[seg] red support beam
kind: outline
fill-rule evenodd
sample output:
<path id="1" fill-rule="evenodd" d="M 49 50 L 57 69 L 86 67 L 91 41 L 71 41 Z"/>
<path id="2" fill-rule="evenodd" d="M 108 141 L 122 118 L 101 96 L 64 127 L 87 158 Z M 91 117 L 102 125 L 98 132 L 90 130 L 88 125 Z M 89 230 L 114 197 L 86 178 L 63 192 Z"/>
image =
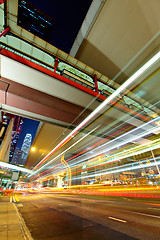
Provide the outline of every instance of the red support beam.
<path id="1" fill-rule="evenodd" d="M 55 73 L 57 68 L 59 64 L 58 56 L 57 58 L 54 62 L 54 71 Z"/>
<path id="2" fill-rule="evenodd" d="M 4 3 L 5 2 L 7 1 L 5 0 L 0 0 L 0 5 Z"/>
<path id="3" fill-rule="evenodd" d="M 71 85 L 79 89 L 92 95 L 96 97 L 98 93 L 82 85 L 67 78 L 63 76 L 58 74 L 58 73 L 52 71 L 35 63 L 30 61 L 31 60 L 25 59 L 26 58 L 20 56 L 5 49 L 2 49 L 0 53 L 1 54 L 8 57 L 13 59 L 37 70 L 42 72 L 59 80 L 66 83 Z M 107 98 L 104 96 L 102 96 L 103 100 Z"/>
<path id="4" fill-rule="evenodd" d="M 1 49 L 0 54 L 1 54 L 8 57 L 13 59 L 32 68 L 42 72 L 59 80 L 77 88 L 93 96 L 97 97 L 98 89 L 98 83 L 97 86 L 96 91 L 94 91 L 82 85 L 67 78 L 41 66 L 26 59 L 20 56 L 5 49 Z M 136 116 L 137 116 L 137 112 L 118 102 L 117 102 L 114 100 L 112 100 L 110 104 L 112 105 L 116 105 L 119 108 L 125 111 L 127 111 Z M 147 121 L 151 120 L 147 117 L 141 114 L 139 114 L 139 117 L 144 120 Z M 99 94 L 98 98 L 104 100 L 107 98 L 104 95 L 100 94 Z M 97 79 L 97 75 L 95 75 L 95 82 Z M 0 98 L 1 100 L 1 96 L 0 94 Z"/>
<path id="5" fill-rule="evenodd" d="M 94 84 L 96 92 L 98 93 L 99 92 L 98 87 L 97 79 L 97 75 L 95 74 L 94 80 Z"/>
<path id="6" fill-rule="evenodd" d="M 5 34 L 10 31 L 10 27 L 7 27 L 7 28 L 3 30 L 0 34 L 0 38 Z"/>

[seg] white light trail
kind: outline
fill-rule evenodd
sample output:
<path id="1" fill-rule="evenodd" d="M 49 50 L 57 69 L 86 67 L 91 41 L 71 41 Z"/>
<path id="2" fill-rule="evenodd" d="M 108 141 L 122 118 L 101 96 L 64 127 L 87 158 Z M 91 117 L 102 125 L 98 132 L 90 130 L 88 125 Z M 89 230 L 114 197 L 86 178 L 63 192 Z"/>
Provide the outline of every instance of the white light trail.
<path id="1" fill-rule="evenodd" d="M 115 145 L 110 147 L 110 148 L 104 150 L 97 153 L 97 152 L 84 159 L 85 158 L 81 159 L 83 160 L 77 161 L 78 158 L 83 157 L 81 156 L 76 158 L 72 161 L 76 161 L 76 166 L 79 163 L 83 162 L 91 158 L 93 158 L 103 153 L 107 153 L 107 152 L 112 150 L 117 147 L 120 147 L 126 144 L 148 135 L 148 134 L 153 133 L 153 129 L 155 131 L 160 130 L 160 127 L 154 127 L 149 131 L 139 135 L 136 135 L 130 139 L 128 139 L 125 141 L 118 144 L 116 142 Z M 57 156 L 53 159 L 40 168 L 30 174 L 28 177 L 32 177 L 30 176 L 34 175 L 42 169 L 61 156 L 73 146 L 70 146 L 70 147 Z M 121 137 L 123 137 L 127 135 L 128 134 L 132 133 L 141 127 L 138 127 L 122 135 L 117 138 L 110 141 L 92 151 L 97 151 L 98 148 L 103 147 L 110 143 L 115 141 Z M 157 118 L 152 120 L 147 123 L 145 123 L 141 126 L 143 129 L 143 125 L 144 126 L 151 123 L 156 120 L 160 118 L 160 117 Z M 72 167 L 75 165 L 73 163 L 69 165 Z"/>
<path id="2" fill-rule="evenodd" d="M 92 130 L 86 134 L 86 135 L 81 138 L 76 142 L 66 149 L 61 153 L 57 156 L 44 165 L 40 168 L 33 172 L 27 177 L 32 177 L 30 176 L 34 175 L 42 169 L 48 165 L 52 162 L 54 161 L 63 155 L 64 155 L 64 153 L 68 151 L 70 149 L 76 145 L 85 138 L 97 129 L 99 126 L 96 127 Z"/>
<path id="3" fill-rule="evenodd" d="M 146 63 L 137 71 L 127 80 L 117 89 L 103 102 L 85 119 L 69 134 L 48 154 L 45 158 L 41 160 L 41 162 L 50 156 L 60 147 L 64 144 L 71 138 L 73 137 L 75 133 L 79 130 L 87 123 L 98 113 L 109 103 L 119 94 L 132 83 L 154 63 L 158 60 L 160 59 L 160 51 L 155 55 Z M 42 166 L 42 167 L 35 171 L 35 173 L 45 167 L 47 165 Z M 53 161 L 52 160 L 47 163 L 48 164 L 49 164 Z"/>
<path id="4" fill-rule="evenodd" d="M 105 175 L 116 173 L 122 172 L 126 171 L 139 169 L 144 168 L 156 166 L 157 165 L 155 164 L 160 165 L 160 161 L 157 161 L 157 163 L 154 162 L 152 163 L 143 164 L 135 166 L 124 168 L 116 170 L 111 171 L 107 171 L 103 173 L 93 174 L 88 175 L 84 176 L 81 176 L 77 178 L 72 178 L 72 180 L 82 179 L 90 177 L 100 176 Z"/>
<path id="5" fill-rule="evenodd" d="M 32 171 L 28 169 L 14 165 L 3 162 L 0 162 L 0 166 L 3 167 L 16 170 L 19 171 L 30 173 L 32 173 Z"/>
<path id="6" fill-rule="evenodd" d="M 154 146 L 148 147 L 145 149 L 139 150 L 135 152 L 132 152 L 127 154 L 124 152 L 123 152 L 120 154 L 119 152 L 117 157 L 115 156 L 114 158 L 111 154 L 110 158 L 111 160 L 109 161 L 117 161 L 122 158 L 124 159 L 129 157 L 137 155 L 153 150 L 160 148 L 160 144 Z M 74 164 L 70 164 L 70 167 L 73 167 L 78 164 L 76 163 Z M 96 166 L 98 162 L 99 165 L 99 163 L 100 161 L 97 161 L 94 166 Z M 92 163 L 93 162 L 88 163 L 93 166 L 94 162 Z M 104 163 L 109 162 L 107 161 L 109 160 L 105 161 L 105 158 L 103 162 Z M 133 149 L 130 150 L 133 151 L 134 151 L 134 147 Z M 101 161 L 102 163 L 103 158 Z"/>
<path id="7" fill-rule="evenodd" d="M 128 133 L 129 134 L 132 133 L 141 127 L 138 127 L 128 132 L 121 135 L 115 139 L 111 140 L 103 145 L 98 147 L 94 150 L 91 151 L 94 151 L 92 152 L 97 151 L 91 155 L 88 157 L 82 160 L 77 161 L 77 159 L 82 157 L 82 156 L 80 156 L 74 159 L 74 162 L 76 159 L 76 164 L 80 163 L 87 160 L 91 158 L 93 158 L 103 153 L 106 153 L 118 147 L 122 147 L 124 145 L 134 141 L 145 136 L 149 135 L 149 134 L 154 132 L 155 131 L 160 130 L 160 127 L 155 127 L 149 131 L 141 134 L 140 135 L 136 135 L 131 138 L 130 139 L 126 137 Z M 101 150 L 102 151 L 97 152 L 98 148 L 99 149 L 103 147 L 103 148 L 112 143 L 116 142 L 115 143 L 115 145 L 109 147 Z M 154 119 L 149 122 L 145 123 L 142 125 L 141 126 L 142 128 L 148 124 L 149 124 L 156 120 L 160 118 L 159 116 L 158 118 Z M 125 136 L 127 140 L 122 142 L 118 143 L 116 141 L 121 138 L 124 138 Z M 84 157 L 84 155 L 86 155 L 85 153 L 83 156 Z M 72 164 L 71 166 L 73 166 L 73 163 Z M 73 162 L 73 160 L 71 161 Z"/>

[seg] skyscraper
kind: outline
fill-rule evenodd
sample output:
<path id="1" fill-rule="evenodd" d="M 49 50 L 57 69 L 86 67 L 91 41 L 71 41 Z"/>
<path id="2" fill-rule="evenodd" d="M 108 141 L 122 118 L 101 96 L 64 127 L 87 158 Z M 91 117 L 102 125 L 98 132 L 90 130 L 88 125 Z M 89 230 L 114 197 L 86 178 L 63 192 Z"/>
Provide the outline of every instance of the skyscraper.
<path id="1" fill-rule="evenodd" d="M 27 133 L 24 139 L 21 150 L 22 154 L 21 161 L 21 165 L 24 165 L 25 163 L 30 149 L 32 141 L 32 135 L 29 133 Z"/>

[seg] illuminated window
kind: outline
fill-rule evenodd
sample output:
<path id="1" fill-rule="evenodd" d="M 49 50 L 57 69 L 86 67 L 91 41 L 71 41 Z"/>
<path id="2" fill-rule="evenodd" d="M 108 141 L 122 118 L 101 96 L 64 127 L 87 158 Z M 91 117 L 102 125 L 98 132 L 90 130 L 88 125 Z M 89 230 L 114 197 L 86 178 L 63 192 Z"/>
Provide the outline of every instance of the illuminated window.
<path id="1" fill-rule="evenodd" d="M 23 0 L 19 0 L 18 9 L 18 14 L 17 25 L 18 25 L 23 28 L 41 38 L 47 41 L 49 41 L 53 26 L 53 20 L 47 16 L 42 12 L 36 8 L 30 3 L 27 1 Z"/>

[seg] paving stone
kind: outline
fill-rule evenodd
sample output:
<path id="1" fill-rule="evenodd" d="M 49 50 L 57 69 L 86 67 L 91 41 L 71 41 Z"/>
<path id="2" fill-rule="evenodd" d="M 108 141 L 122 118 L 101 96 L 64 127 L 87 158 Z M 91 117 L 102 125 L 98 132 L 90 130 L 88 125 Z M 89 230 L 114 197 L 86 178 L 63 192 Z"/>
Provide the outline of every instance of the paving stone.
<path id="1" fill-rule="evenodd" d="M 26 239 L 24 238 L 20 224 L 19 217 L 17 213 L 16 209 L 13 203 L 1 202 L 0 203 L 0 240 L 22 240 Z"/>

